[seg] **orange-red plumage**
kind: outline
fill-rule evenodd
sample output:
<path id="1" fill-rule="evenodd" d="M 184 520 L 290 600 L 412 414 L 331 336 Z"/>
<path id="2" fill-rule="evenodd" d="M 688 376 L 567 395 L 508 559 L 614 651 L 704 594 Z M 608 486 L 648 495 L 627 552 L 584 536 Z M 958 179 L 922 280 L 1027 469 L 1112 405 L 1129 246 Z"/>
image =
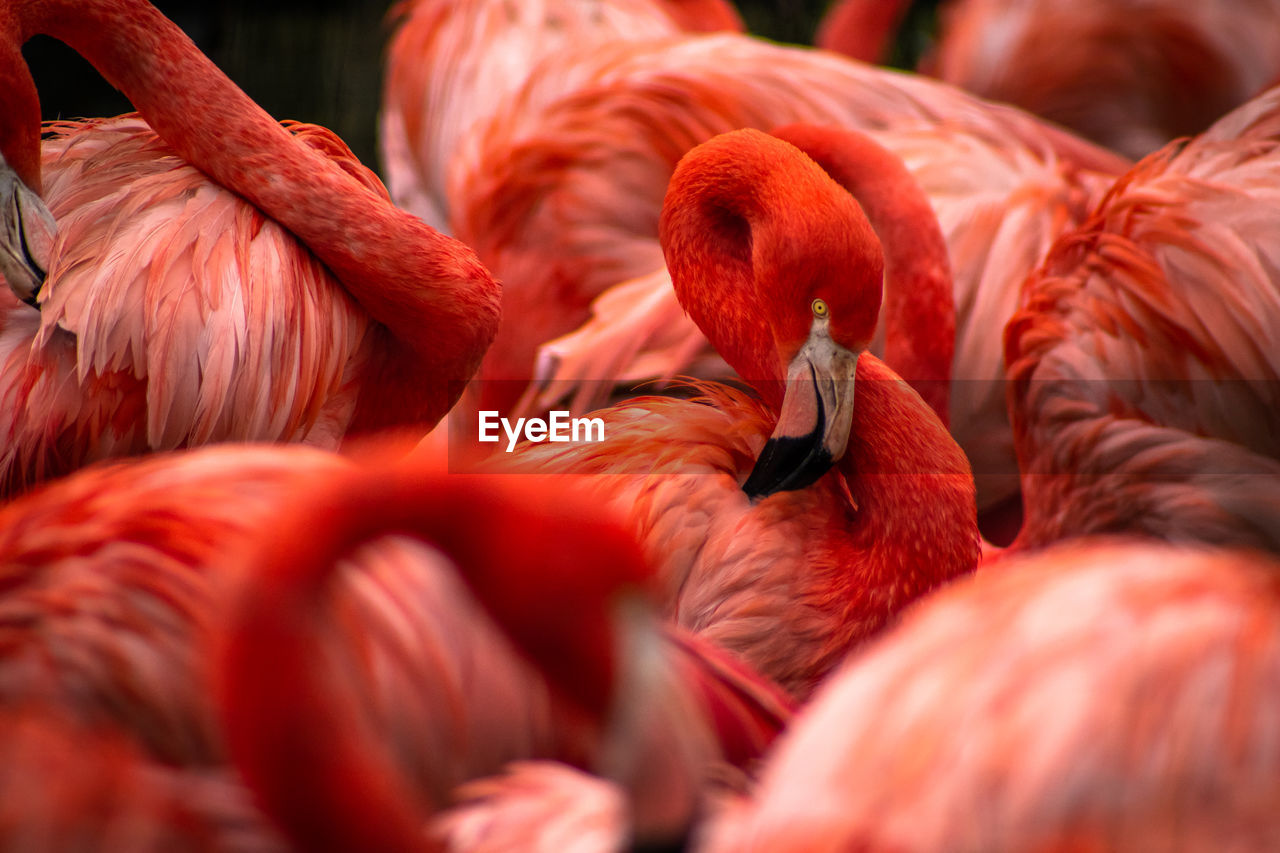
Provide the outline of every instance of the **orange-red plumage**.
<path id="1" fill-rule="evenodd" d="M 702 386 L 701 401 L 643 398 L 592 414 L 603 419 L 605 440 L 595 444 L 526 446 L 495 465 L 590 474 L 585 483 L 624 510 L 662 576 L 666 607 L 677 621 L 728 648 L 796 694 L 804 695 L 856 644 L 886 623 L 900 607 L 937 584 L 971 569 L 978 559 L 972 483 L 964 456 L 923 400 L 870 354 L 858 355 L 847 441 L 831 451 L 837 469 L 808 486 L 751 500 L 742 485 L 779 419 L 789 422 L 784 394 L 808 385 L 786 374 L 816 322 L 811 300 L 825 299 L 831 338 L 853 352 L 865 348 L 876 326 L 881 262 L 875 235 L 853 199 L 798 150 L 760 132 L 740 131 L 719 137 L 687 155 L 669 190 L 663 217 L 663 242 L 678 298 L 725 359 L 758 390 L 763 403 L 726 387 Z"/>
<path id="2" fill-rule="evenodd" d="M 1026 519 L 1017 543 L 1027 548 L 1086 533 L 1137 532 L 1172 540 L 1206 541 L 1280 550 L 1280 395 L 1280 364 L 1271 345 L 1280 327 L 1280 281 L 1273 263 L 1280 159 L 1280 92 L 1272 90 L 1223 118 L 1204 134 L 1143 161 L 1118 182 L 1086 224 L 1064 235 L 1027 285 L 1023 305 L 1005 330 L 1010 409 L 1015 427 Z"/>
<path id="3" fill-rule="evenodd" d="M 6 88 L 35 94 L 17 46 L 39 31 L 63 39 L 94 63 L 135 102 L 144 117 L 56 127 L 39 163 L 21 152 L 41 131 L 33 115 L 6 113 L 6 160 L 30 186 L 19 194 L 44 186 L 59 227 L 32 291 L 19 293 L 39 305 L 39 313 L 5 297 L 0 380 L 0 483 L 7 492 L 100 458 L 223 440 L 300 440 L 332 447 L 347 432 L 403 425 L 426 429 L 447 411 L 488 343 L 497 317 L 498 287 L 468 249 L 393 207 L 376 179 L 328 132 L 300 125 L 293 135 L 261 111 L 151 6 L 130 0 L 69 4 L 49 0 L 12 5 L 0 19 L 0 32 L 13 50 L 4 54 Z"/>

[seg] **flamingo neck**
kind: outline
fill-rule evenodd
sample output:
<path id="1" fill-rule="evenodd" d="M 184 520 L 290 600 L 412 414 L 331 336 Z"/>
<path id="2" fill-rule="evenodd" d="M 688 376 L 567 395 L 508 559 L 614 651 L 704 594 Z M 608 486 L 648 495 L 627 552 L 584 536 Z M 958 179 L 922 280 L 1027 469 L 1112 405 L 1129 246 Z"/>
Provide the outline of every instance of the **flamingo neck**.
<path id="1" fill-rule="evenodd" d="M 913 587 L 920 593 L 942 581 L 975 569 L 980 553 L 974 484 L 968 459 L 927 404 L 884 363 L 867 353 L 859 359 L 853 422 L 845 456 L 836 463 L 850 491 L 858 516 L 856 551 L 872 554 L 885 582 Z"/>
<path id="2" fill-rule="evenodd" d="M 832 7 L 820 23 L 813 43 L 820 48 L 838 52 L 855 59 L 870 63 L 880 63 L 886 60 L 887 48 L 894 33 L 900 25 L 910 3 L 905 0 L 844 0 Z"/>
<path id="3" fill-rule="evenodd" d="M 881 318 L 885 337 L 885 361 L 917 390 L 944 423 L 949 424 L 950 383 L 955 343 L 955 301 L 947 243 L 927 196 L 899 157 L 861 133 L 804 125 L 794 125 L 776 130 L 773 134 L 800 148 L 858 200 L 880 239 L 884 250 L 885 278 Z"/>
<path id="4" fill-rule="evenodd" d="M 179 155 L 286 227 L 327 266 L 371 316 L 391 332 L 389 347 L 402 350 L 384 369 L 385 399 L 369 401 L 362 392 L 360 420 L 377 427 L 374 401 L 397 413 L 396 422 L 431 422 L 443 415 L 473 371 L 496 329 L 498 289 L 471 250 L 394 207 L 317 150 L 299 142 L 228 79 L 177 26 L 144 0 L 13 0 L 11 30 L 18 45 L 34 34 L 51 35 L 72 47 L 127 96 L 157 132 Z M 39 127 L 24 115 L 22 131 L 38 143 Z M 409 393 L 403 386 L 429 379 L 429 393 Z"/>

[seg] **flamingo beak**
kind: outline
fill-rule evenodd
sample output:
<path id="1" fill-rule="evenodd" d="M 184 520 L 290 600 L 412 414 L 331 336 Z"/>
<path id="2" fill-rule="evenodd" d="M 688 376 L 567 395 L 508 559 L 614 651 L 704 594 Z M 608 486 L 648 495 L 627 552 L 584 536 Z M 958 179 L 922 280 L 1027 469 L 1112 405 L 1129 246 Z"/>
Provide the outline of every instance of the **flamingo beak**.
<path id="1" fill-rule="evenodd" d="M 56 225 L 54 219 L 39 196 L 28 188 L 0 155 L 0 272 L 17 298 L 35 307 L 39 288 L 43 283 L 52 256 Z"/>
<path id="2" fill-rule="evenodd" d="M 816 321 L 809 338 L 789 366 L 781 412 L 775 429 L 743 486 L 744 492 L 753 499 L 769 496 L 777 492 L 803 489 L 818 480 L 845 452 L 851 427 L 854 401 L 854 384 L 858 354 L 835 342 L 830 336 L 825 322 Z"/>

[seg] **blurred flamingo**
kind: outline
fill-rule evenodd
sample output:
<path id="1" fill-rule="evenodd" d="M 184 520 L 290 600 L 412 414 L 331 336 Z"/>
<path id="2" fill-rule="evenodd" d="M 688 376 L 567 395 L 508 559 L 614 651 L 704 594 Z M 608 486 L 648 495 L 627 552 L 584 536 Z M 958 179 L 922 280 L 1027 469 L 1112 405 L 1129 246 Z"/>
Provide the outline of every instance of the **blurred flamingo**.
<path id="1" fill-rule="evenodd" d="M 379 183 L 331 133 L 312 127 L 283 128 L 255 105 L 207 60 L 179 29 L 142 0 L 41 0 L 0 9 L 0 36 L 7 45 L 0 70 L 1 150 L 8 170 L 0 179 L 6 199 L 0 268 L 17 297 L 39 308 L 38 313 L 6 293 L 0 341 L 0 486 L 8 491 L 104 457 L 225 440 L 290 440 L 333 446 L 346 434 L 402 424 L 425 430 L 448 410 L 489 342 L 498 316 L 498 287 L 470 250 L 391 205 Z M 133 100 L 145 116 L 55 126 L 41 149 L 37 94 L 17 47 L 36 32 L 52 35 L 77 49 Z"/>
<path id="2" fill-rule="evenodd" d="M 689 657 L 672 658 L 642 597 L 653 577 L 636 542 L 611 513 L 558 477 L 445 474 L 438 464 L 374 464 L 311 484 L 268 522 L 273 535 L 258 538 L 233 556 L 244 563 L 242 583 L 213 646 L 216 693 L 231 755 L 264 809 L 300 849 L 437 849 L 419 826 L 428 809 L 372 743 L 352 706 L 356 691 L 336 691 L 319 658 L 319 639 L 328 633 L 322 613 L 335 570 L 362 545 L 380 546 L 390 536 L 418 538 L 443 555 L 528 657 L 544 672 L 560 700 L 577 714 L 580 730 L 599 745 L 589 756 L 631 787 L 631 805 L 654 832 L 684 828 L 696 803 L 700 780 L 720 757 L 716 728 L 724 725 L 720 706 L 711 717 L 699 709 L 701 689 L 685 680 Z M 785 709 L 785 699 L 765 691 L 766 705 L 750 706 L 762 719 L 770 701 Z"/>
<path id="3" fill-rule="evenodd" d="M 357 468 L 359 464 L 307 446 L 219 446 L 93 466 L 19 497 L 0 511 L 0 714 L 36 701 L 78 728 L 127 745 L 144 765 L 162 764 L 191 780 L 225 774 L 225 746 L 207 693 L 205 643 L 229 588 L 243 571 L 234 557 L 247 543 L 273 538 L 272 514 L 300 492 Z M 421 798 L 442 803 L 455 785 L 520 759 L 555 758 L 583 763 L 591 752 L 575 716 L 553 704 L 542 677 L 525 665 L 457 582 L 445 561 L 419 543 L 388 538 L 351 555 L 341 568 L 323 648 L 337 664 L 329 680 L 361 697 L 361 714 L 395 752 L 398 768 Z M 658 641 L 681 699 L 674 711 L 707 731 L 717 759 L 744 766 L 757 759 L 789 717 L 791 704 L 779 691 L 709 644 L 675 629 L 664 629 Z M 646 698 L 636 703 L 657 726 L 671 721 Z"/>
<path id="4" fill-rule="evenodd" d="M 479 122 L 505 109 L 504 103 L 544 59 L 608 41 L 636 41 L 673 35 L 684 30 L 742 30 L 742 22 L 728 0 L 535 0 L 515 4 L 502 0 L 400 0 L 388 15 L 395 29 L 388 46 L 380 118 L 383 167 L 395 202 L 444 232 L 449 230 L 448 176 L 450 163 L 459 149 L 472 149 L 483 142 L 471 132 Z M 575 88 L 578 82 L 572 73 L 559 82 L 563 91 Z"/>
<path id="5" fill-rule="evenodd" d="M 929 80 L 875 69 L 823 52 L 783 47 L 731 34 L 631 44 L 608 44 L 543 62 L 512 101 L 475 133 L 486 144 L 451 161 L 454 228 L 504 281 L 505 318 L 473 389 L 457 412 L 463 428 L 474 432 L 478 409 L 512 412 L 534 373 L 545 380 L 528 411 L 561 406 L 561 396 L 581 390 L 572 407 L 580 412 L 603 401 L 616 384 L 683 373 L 722 378 L 729 373 L 673 298 L 657 238 L 662 192 L 684 151 L 718 133 L 745 126 L 766 129 L 796 121 L 861 129 L 902 158 L 931 199 L 950 249 L 957 311 L 954 374 L 963 390 L 951 398 L 950 426 L 979 474 L 979 501 L 985 508 L 1017 491 L 1017 472 L 1004 398 L 1002 351 L 990 332 L 1014 311 L 1018 286 L 1061 230 L 1078 221 L 1128 163 L 1008 108 L 987 104 Z M 571 74 L 586 82 L 566 94 L 561 81 Z"/>
<path id="6" fill-rule="evenodd" d="M 1024 303 L 1005 330 L 1010 406 L 1017 442 L 1026 520 L 1015 545 L 1036 548 L 1061 538 L 1092 533 L 1137 532 L 1169 540 L 1244 545 L 1280 551 L 1280 361 L 1275 345 L 1280 329 L 1280 277 L 1275 236 L 1280 222 L 1280 90 L 1271 90 L 1228 115 L 1202 135 L 1149 157 L 1123 177 L 1084 225 L 1062 236 L 1026 286 Z"/>
<path id="7" fill-rule="evenodd" d="M 1280 743 L 1273 734 L 1280 693 L 1280 562 L 1252 552 L 1178 548 L 1149 542 L 1061 546 L 964 579 L 930 597 L 832 676 L 776 747 L 752 796 L 719 816 L 696 851 L 985 850 L 1105 849 L 1270 850 L 1280 843 Z"/>
<path id="8" fill-rule="evenodd" d="M 688 153 L 673 176 L 663 213 L 662 239 L 677 296 L 700 329 L 762 399 L 711 383 L 696 386 L 700 400 L 642 398 L 593 414 L 603 420 L 605 440 L 597 443 L 525 445 L 494 463 L 502 469 L 591 474 L 587 485 L 624 510 L 662 576 L 665 606 L 676 621 L 740 656 L 801 698 L 856 644 L 884 625 L 907 601 L 974 567 L 979 553 L 971 475 L 963 455 L 925 402 L 865 349 L 877 325 L 883 264 L 875 234 L 853 198 L 796 148 L 759 131 L 744 130 L 721 135 Z"/>
<path id="9" fill-rule="evenodd" d="M 1280 563 L 1252 552 L 1186 549 L 1146 542 L 1077 543 L 1018 559 L 939 591 L 834 673 L 774 749 L 754 792 L 714 809 L 703 826 L 676 826 L 695 817 L 688 809 L 639 811 L 602 783 L 553 765 L 520 765 L 507 778 L 470 786 L 478 798 L 438 820 L 424 837 L 418 808 L 375 750 L 360 742 L 345 710 L 323 686 L 288 679 L 290 690 L 254 671 L 259 648 L 281 649 L 304 675 L 311 653 L 292 631 L 311 615 L 293 610 L 285 631 L 270 629 L 283 608 L 296 607 L 297 585 L 316 583 L 314 564 L 371 534 L 420 498 L 411 479 L 388 488 L 384 481 L 324 495 L 280 526 L 289 542 L 313 535 L 315 518 L 346 519 L 381 493 L 397 495 L 361 523 L 340 530 L 299 564 L 268 550 L 242 620 L 225 645 L 224 698 L 248 689 L 227 713 L 232 730 L 243 733 L 236 752 L 254 786 L 295 843 L 305 847 L 323 838 L 331 849 L 502 850 L 504 839 L 526 850 L 560 850 L 570 837 L 579 851 L 608 850 L 680 836 L 694 852 L 885 849 L 923 851 L 955 846 L 987 850 L 1173 845 L 1187 849 L 1271 849 L 1277 841 L 1280 753 L 1270 724 L 1280 699 Z M 531 552 L 508 553 L 495 537 L 455 537 L 456 527 L 421 520 L 396 516 L 388 525 L 442 538 L 471 557 L 459 562 L 490 606 L 532 643 L 531 652 L 595 720 L 624 703 L 596 690 L 626 666 L 626 658 L 604 653 L 611 633 L 634 621 L 615 622 L 622 585 L 642 578 L 634 548 L 592 541 L 591 554 L 612 554 L 609 573 L 577 551 L 594 537 L 562 537 L 557 571 L 538 575 L 577 603 L 573 616 L 526 606 L 498 565 L 517 573 Z M 667 778 L 668 790 L 686 792 L 693 781 L 677 775 Z M 575 521 L 591 517 L 592 505 L 568 503 Z M 302 695 L 307 701 L 287 712 L 282 700 Z"/>
<path id="10" fill-rule="evenodd" d="M 1280 77 L 1280 1 L 1196 0 L 954 0 L 942 8 L 936 46 L 920 65 L 923 71 L 986 98 L 1013 104 L 1132 157 L 1142 157 L 1175 137 L 1197 133 Z M 844 0 L 831 7 L 819 28 L 816 44 L 863 60 L 878 61 L 907 4 L 882 0 Z"/>
<path id="11" fill-rule="evenodd" d="M 151 853 L 178 850 L 207 852 L 235 850 L 239 853 L 283 853 L 288 847 L 251 804 L 249 794 L 227 768 L 175 768 L 148 757 L 126 736 L 108 726 L 92 725 L 73 718 L 58 706 L 32 700 L 0 711 L 0 846 L 7 850 L 133 851 Z"/>

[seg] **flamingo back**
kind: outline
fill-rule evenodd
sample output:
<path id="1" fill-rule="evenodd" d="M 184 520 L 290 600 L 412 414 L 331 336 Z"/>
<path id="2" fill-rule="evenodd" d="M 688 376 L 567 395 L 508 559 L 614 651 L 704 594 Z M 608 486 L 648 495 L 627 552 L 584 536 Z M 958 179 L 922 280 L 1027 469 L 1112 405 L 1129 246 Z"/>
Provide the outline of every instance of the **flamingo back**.
<path id="1" fill-rule="evenodd" d="M 13 303 L 6 314 L 0 391 L 4 453 L 0 466 L 6 484 L 19 485 L 104 457 L 228 440 L 285 440 L 335 447 L 350 422 L 356 401 L 355 377 L 368 352 L 370 320 L 320 262 L 279 225 L 178 159 L 137 116 L 79 124 L 54 124 L 45 145 L 46 200 L 59 223 L 54 262 L 42 291 L 39 314 Z M 377 183 L 327 131 L 305 125 L 297 130 L 304 140 L 335 156 L 372 188 Z"/>

